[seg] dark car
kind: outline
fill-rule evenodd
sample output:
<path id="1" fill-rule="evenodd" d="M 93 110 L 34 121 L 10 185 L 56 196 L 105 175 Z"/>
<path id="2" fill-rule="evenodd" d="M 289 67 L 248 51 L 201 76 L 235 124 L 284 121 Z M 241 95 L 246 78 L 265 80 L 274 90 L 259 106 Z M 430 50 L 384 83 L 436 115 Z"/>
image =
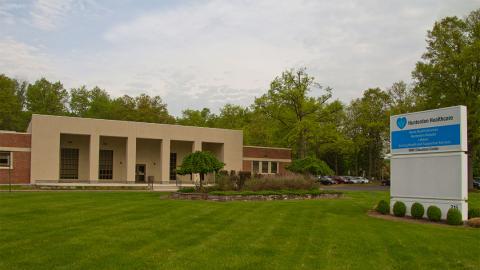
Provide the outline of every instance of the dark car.
<path id="1" fill-rule="evenodd" d="M 382 186 L 390 186 L 390 180 L 385 179 L 387 180 L 382 180 L 381 183 Z"/>
<path id="2" fill-rule="evenodd" d="M 326 176 L 321 176 L 323 177 L 319 177 L 318 180 L 321 184 L 326 185 L 330 185 L 338 183 L 330 177 Z"/>
<path id="3" fill-rule="evenodd" d="M 480 179 L 475 179 L 474 178 L 473 183 L 474 188 L 480 189 Z"/>
<path id="4" fill-rule="evenodd" d="M 343 184 L 345 183 L 345 179 L 341 176 L 332 176 L 332 179 L 338 183 L 339 184 Z"/>

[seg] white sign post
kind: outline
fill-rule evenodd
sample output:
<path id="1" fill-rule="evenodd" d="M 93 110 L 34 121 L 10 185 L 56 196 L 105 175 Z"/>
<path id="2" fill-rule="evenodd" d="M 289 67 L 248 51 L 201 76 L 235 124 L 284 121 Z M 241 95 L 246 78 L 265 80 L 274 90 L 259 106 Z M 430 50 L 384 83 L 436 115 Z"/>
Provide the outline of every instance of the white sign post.
<path id="1" fill-rule="evenodd" d="M 467 220 L 468 208 L 467 151 L 467 115 L 465 105 L 393 116 L 390 118 L 391 154 L 391 208 L 396 201 L 403 201 L 407 207 L 407 215 L 410 215 L 411 205 L 416 202 L 420 203 L 427 209 L 431 204 L 440 208 L 442 212 L 442 218 L 445 219 L 449 208 L 457 208 L 461 211 L 463 219 Z"/>

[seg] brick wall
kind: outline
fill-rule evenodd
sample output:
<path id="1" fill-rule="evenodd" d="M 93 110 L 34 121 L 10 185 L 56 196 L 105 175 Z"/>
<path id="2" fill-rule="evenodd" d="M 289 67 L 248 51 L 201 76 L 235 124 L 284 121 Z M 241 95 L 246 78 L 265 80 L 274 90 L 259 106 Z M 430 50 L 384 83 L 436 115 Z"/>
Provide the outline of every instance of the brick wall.
<path id="1" fill-rule="evenodd" d="M 26 148 L 30 148 L 31 146 L 31 134 L 20 133 L 6 132 L 1 132 L 0 130 L 0 147 L 13 147 Z"/>
<path id="2" fill-rule="evenodd" d="M 10 174 L 10 179 L 11 183 L 16 184 L 30 184 L 30 174 L 31 152 L 24 148 L 31 148 L 31 135 L 29 134 L 8 132 L 0 132 L 0 151 L 8 151 L 12 153 L 12 163 L 13 169 L 0 168 L 0 184 L 9 184 L 9 172 Z"/>
<path id="3" fill-rule="evenodd" d="M 10 172 L 10 177 L 13 184 L 30 184 L 30 152 L 13 152 L 13 168 Z M 0 171 L 0 184 L 9 184 L 9 170 L 1 168 Z"/>
<path id="4" fill-rule="evenodd" d="M 243 157 L 252 158 L 263 158 L 284 159 L 291 159 L 291 149 L 281 148 L 270 148 L 262 147 L 244 146 L 243 149 Z"/>
<path id="5" fill-rule="evenodd" d="M 273 148 L 263 147 L 247 146 L 243 146 L 243 171 L 252 171 L 252 160 L 258 159 L 260 162 L 261 160 L 268 161 L 277 161 L 279 166 L 278 170 L 279 174 L 287 174 L 288 172 L 285 167 L 290 164 L 291 156 L 291 149 L 283 148 Z"/>

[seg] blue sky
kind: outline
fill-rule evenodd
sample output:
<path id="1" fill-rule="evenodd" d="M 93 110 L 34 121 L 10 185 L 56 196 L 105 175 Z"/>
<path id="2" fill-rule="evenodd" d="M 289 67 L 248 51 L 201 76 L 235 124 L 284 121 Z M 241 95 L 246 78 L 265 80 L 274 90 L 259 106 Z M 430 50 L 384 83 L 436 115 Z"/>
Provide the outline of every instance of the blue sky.
<path id="1" fill-rule="evenodd" d="M 248 105 L 267 90 L 272 79 L 288 68 L 305 67 L 322 85 L 333 87 L 334 97 L 346 102 L 361 95 L 362 91 L 370 87 L 387 87 L 399 80 L 411 81 L 411 72 L 424 51 L 426 31 L 440 18 L 453 15 L 464 17 L 472 10 L 480 7 L 480 0 L 446 1 L 387 1 L 375 0 L 353 1 L 205 1 L 51 0 L 0 0 L 0 72 L 20 79 L 32 81 L 43 76 L 50 80 L 61 80 L 66 88 L 99 85 L 114 96 L 138 94 L 144 92 L 153 95 L 160 95 L 168 104 L 169 111 L 178 116 L 183 109 L 209 107 L 215 111 L 226 103 Z"/>

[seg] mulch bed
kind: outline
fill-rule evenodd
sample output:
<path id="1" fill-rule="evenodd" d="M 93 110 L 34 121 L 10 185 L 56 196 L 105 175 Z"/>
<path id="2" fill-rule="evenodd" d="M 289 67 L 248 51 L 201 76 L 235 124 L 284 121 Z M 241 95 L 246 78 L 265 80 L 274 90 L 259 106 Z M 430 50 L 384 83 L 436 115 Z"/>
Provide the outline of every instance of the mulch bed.
<path id="1" fill-rule="evenodd" d="M 444 220 L 438 222 L 434 222 L 427 219 L 415 219 L 409 216 L 402 217 L 398 217 L 391 215 L 383 215 L 374 210 L 370 210 L 367 212 L 368 216 L 380 219 L 399 222 L 403 222 L 419 224 L 430 224 L 439 226 L 458 227 L 466 227 L 473 228 L 469 226 L 468 226 L 465 221 L 464 225 L 459 225 L 455 226 L 447 224 Z"/>

